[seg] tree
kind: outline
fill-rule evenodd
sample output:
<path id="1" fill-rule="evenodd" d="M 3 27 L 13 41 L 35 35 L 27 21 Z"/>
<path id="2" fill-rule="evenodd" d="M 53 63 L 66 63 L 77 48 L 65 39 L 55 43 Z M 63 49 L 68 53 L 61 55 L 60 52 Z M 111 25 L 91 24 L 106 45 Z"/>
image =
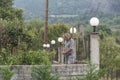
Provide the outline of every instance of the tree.
<path id="1" fill-rule="evenodd" d="M 3 8 L 8 8 L 8 9 L 12 8 L 13 2 L 13 0 L 0 0 L 0 7 Z"/>
<path id="2" fill-rule="evenodd" d="M 26 22 L 26 24 L 23 30 L 23 32 L 24 34 L 27 34 L 25 35 L 26 37 L 23 38 L 25 42 L 27 43 L 28 49 L 31 49 L 31 48 L 35 50 L 36 49 L 40 48 L 38 47 L 39 44 L 38 44 L 39 43 L 39 40 L 42 36 L 39 36 L 40 30 L 44 25 L 43 21 L 41 19 L 31 19 L 29 22 Z M 26 35 L 27 35 L 27 36 Z M 34 45 L 34 46 L 33 45 Z M 33 46 L 33 47 L 32 47 Z"/>
<path id="3" fill-rule="evenodd" d="M 20 20 L 23 20 L 23 14 L 22 16 L 23 11 L 20 9 L 16 9 L 12 7 L 13 5 L 13 0 L 1 0 L 0 3 L 0 18 L 7 20 L 13 20 L 17 18 Z"/>
<path id="4" fill-rule="evenodd" d="M 44 25 L 44 22 L 40 19 L 31 19 L 28 23 L 27 21 L 27 25 L 28 29 L 32 29 L 34 27 L 39 31 L 41 27 L 45 26 Z"/>
<path id="5" fill-rule="evenodd" d="M 23 29 L 24 25 L 25 24 L 21 23 L 18 19 L 13 20 L 15 21 L 0 20 L 0 52 L 2 48 L 4 48 L 11 51 L 11 53 L 13 53 L 20 49 L 23 50 L 27 50 L 25 49 L 28 43 L 30 43 L 31 39 L 31 36 L 26 33 L 25 32 L 24 27 Z"/>
<path id="6" fill-rule="evenodd" d="M 112 32 L 109 26 L 105 25 L 99 25 L 97 28 L 97 30 L 99 34 L 101 39 L 102 39 L 109 35 L 112 35 Z"/>
<path id="7" fill-rule="evenodd" d="M 48 27 L 48 43 L 50 43 L 50 41 L 54 39 L 56 42 L 58 39 L 58 37 L 62 37 L 64 33 L 68 32 L 70 27 L 68 27 L 70 26 L 65 24 L 59 23 L 57 24 L 55 24 Z M 39 42 L 40 46 L 38 47 L 42 48 L 44 46 L 42 46 L 44 42 L 43 38 L 44 40 L 44 31 L 43 27 L 40 31 L 39 36 Z M 56 48 L 58 45 L 58 43 L 56 43 Z"/>
<path id="8" fill-rule="evenodd" d="M 26 26 L 25 25 L 24 32 L 25 34 L 29 35 L 30 39 L 31 37 L 31 42 L 28 43 L 28 49 L 36 50 L 41 49 L 43 49 L 43 46 L 42 46 L 44 42 L 44 28 L 43 26 L 42 28 L 43 24 L 42 25 L 38 24 L 39 25 L 32 23 L 34 22 L 29 21 L 31 22 Z M 48 40 L 49 38 L 48 42 L 50 43 L 50 41 L 54 39 L 55 40 L 57 41 L 57 38 L 61 36 L 64 36 L 62 35 L 66 32 L 68 32 L 69 28 L 69 26 L 64 24 L 58 23 L 59 24 L 49 25 L 48 30 Z M 39 21 L 35 22 L 38 23 L 38 22 Z M 57 44 L 56 47 L 58 44 L 57 42 Z"/>

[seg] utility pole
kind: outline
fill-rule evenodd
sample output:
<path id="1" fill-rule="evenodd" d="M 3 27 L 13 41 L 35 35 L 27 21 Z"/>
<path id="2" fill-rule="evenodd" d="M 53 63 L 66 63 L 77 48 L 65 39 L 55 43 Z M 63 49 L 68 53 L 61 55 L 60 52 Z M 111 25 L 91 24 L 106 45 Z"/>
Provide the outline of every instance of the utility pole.
<path id="1" fill-rule="evenodd" d="M 44 34 L 44 43 L 48 43 L 48 32 L 47 34 L 48 30 L 48 0 L 46 0 L 46 4 L 45 17 L 45 21 Z"/>

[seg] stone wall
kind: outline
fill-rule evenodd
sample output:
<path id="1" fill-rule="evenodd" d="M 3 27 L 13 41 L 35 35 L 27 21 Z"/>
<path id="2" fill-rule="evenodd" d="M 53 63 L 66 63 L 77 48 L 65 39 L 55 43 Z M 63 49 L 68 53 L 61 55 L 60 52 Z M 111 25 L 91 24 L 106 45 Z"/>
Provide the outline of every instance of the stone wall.
<path id="1" fill-rule="evenodd" d="M 68 80 L 68 78 L 78 76 L 83 76 L 87 73 L 85 72 L 87 68 L 87 65 L 85 64 L 58 64 L 56 65 L 52 65 L 52 73 L 55 74 L 59 74 L 61 76 L 60 80 Z M 15 70 L 17 72 L 13 75 L 12 80 L 32 80 L 31 74 L 31 70 L 34 66 L 35 68 L 35 65 L 13 65 L 15 66 L 11 66 L 11 69 Z M 2 78 L 0 75 L 0 80 L 2 80 Z"/>

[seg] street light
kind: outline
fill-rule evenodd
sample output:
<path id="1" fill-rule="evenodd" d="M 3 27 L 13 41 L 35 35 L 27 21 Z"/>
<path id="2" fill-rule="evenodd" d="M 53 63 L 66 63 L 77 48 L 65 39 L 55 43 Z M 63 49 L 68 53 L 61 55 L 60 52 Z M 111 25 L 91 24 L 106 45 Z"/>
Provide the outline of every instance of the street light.
<path id="1" fill-rule="evenodd" d="M 54 41 L 56 40 L 52 40 L 51 43 L 51 47 L 52 51 L 56 51 L 55 50 L 54 46 L 56 42 Z M 52 56 L 50 60 L 51 60 L 52 64 L 53 62 L 53 61 L 55 58 L 55 56 Z"/>
<path id="2" fill-rule="evenodd" d="M 54 44 L 56 43 L 55 40 L 53 40 L 51 41 L 52 49 L 53 51 L 54 49 Z"/>
<path id="3" fill-rule="evenodd" d="M 70 29 L 70 33 L 76 33 L 77 31 L 75 27 L 71 27 Z"/>
<path id="4" fill-rule="evenodd" d="M 49 48 L 50 46 L 50 44 L 43 44 L 43 48 Z"/>
<path id="5" fill-rule="evenodd" d="M 63 42 L 63 38 L 61 37 L 59 37 L 58 40 L 58 42 L 61 42 L 59 43 Z"/>
<path id="6" fill-rule="evenodd" d="M 77 32 L 76 28 L 75 27 L 71 27 L 70 29 L 71 37 L 73 37 L 73 34 Z"/>
<path id="7" fill-rule="evenodd" d="M 50 44 L 46 44 L 46 47 L 49 48 L 50 48 Z"/>
<path id="8" fill-rule="evenodd" d="M 62 52 L 62 47 L 61 43 L 63 42 L 63 38 L 61 37 L 59 37 L 58 40 L 59 43 L 60 41 L 60 46 L 58 52 L 59 50 L 59 55 L 58 53 L 59 57 L 59 58 L 58 62 L 59 60 L 61 64 L 62 62 L 62 54 L 61 50 Z"/>
<path id="9" fill-rule="evenodd" d="M 48 46 L 45 44 L 43 44 L 43 48 L 46 48 Z"/>
<path id="10" fill-rule="evenodd" d="M 52 40 L 51 43 L 53 45 L 56 43 L 55 40 Z"/>
<path id="11" fill-rule="evenodd" d="M 90 20 L 90 25 L 93 26 L 93 32 L 96 32 L 96 26 L 100 25 L 99 24 L 99 19 L 95 17 L 92 17 Z"/>

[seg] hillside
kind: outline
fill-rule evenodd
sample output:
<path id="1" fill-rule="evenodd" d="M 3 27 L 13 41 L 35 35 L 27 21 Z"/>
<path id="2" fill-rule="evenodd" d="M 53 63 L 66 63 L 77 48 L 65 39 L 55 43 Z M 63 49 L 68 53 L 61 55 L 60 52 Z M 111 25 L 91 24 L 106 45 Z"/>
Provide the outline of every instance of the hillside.
<path id="1" fill-rule="evenodd" d="M 98 1 L 94 0 L 49 0 L 49 15 L 61 15 L 65 14 L 74 15 L 79 15 L 83 14 L 87 15 L 94 14 L 102 13 L 100 12 L 107 14 L 116 14 L 120 12 L 120 7 L 119 9 L 120 4 L 120 0 L 115 0 L 117 1 L 111 0 L 98 0 L 100 1 L 96 0 Z M 15 2 L 14 7 L 18 8 L 22 8 L 24 11 L 24 15 L 26 19 L 35 18 L 39 18 L 37 17 L 44 18 L 45 10 L 45 0 L 15 0 L 14 2 L 14 4 Z"/>

